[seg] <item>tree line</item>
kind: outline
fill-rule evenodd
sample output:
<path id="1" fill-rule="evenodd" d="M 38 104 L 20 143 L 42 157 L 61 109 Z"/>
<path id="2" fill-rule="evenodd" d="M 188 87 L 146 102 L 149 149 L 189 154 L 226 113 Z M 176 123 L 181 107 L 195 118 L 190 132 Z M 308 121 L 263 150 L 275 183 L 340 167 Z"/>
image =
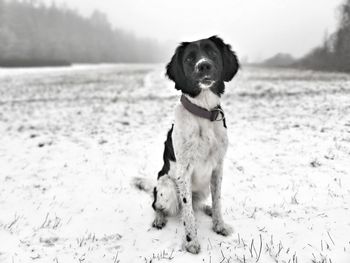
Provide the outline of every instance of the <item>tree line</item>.
<path id="1" fill-rule="evenodd" d="M 83 17 L 76 11 L 63 6 L 58 6 L 53 3 L 49 6 L 34 0 L 20 1 L 16 0 L 10 1 L 0 0 L 0 65 L 16 66 L 47 65 L 55 65 L 75 63 L 98 63 L 103 62 L 107 63 L 120 62 L 157 62 L 162 61 L 165 55 L 162 51 L 164 47 L 154 40 L 135 37 L 135 36 L 122 30 L 112 27 L 105 14 L 97 10 L 92 13 L 90 17 Z"/>
<path id="2" fill-rule="evenodd" d="M 317 47 L 299 61 L 297 64 L 299 66 L 320 70 L 340 71 L 345 72 L 350 72 L 350 0 L 345 0 L 340 7 L 339 12 L 340 16 L 339 23 L 337 30 L 332 34 L 330 36 L 326 36 L 321 46 Z"/>

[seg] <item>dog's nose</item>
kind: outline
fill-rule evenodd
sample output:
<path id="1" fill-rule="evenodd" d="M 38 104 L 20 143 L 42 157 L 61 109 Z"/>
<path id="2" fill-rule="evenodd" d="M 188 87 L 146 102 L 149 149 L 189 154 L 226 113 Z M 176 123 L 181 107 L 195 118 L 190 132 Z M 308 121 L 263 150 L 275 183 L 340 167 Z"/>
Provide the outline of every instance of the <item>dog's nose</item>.
<path id="1" fill-rule="evenodd" d="M 212 69 L 212 65 L 209 61 L 205 60 L 201 60 L 203 61 L 199 61 L 196 65 L 196 71 L 199 73 L 207 73 L 211 71 Z"/>

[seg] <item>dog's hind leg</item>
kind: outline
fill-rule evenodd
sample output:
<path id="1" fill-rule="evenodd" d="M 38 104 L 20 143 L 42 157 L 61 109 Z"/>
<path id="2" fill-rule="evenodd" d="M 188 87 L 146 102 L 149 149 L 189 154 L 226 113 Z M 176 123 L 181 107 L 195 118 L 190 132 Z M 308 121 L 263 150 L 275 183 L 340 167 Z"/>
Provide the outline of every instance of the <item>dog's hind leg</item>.
<path id="1" fill-rule="evenodd" d="M 166 215 L 161 211 L 157 210 L 156 210 L 155 214 L 155 218 L 152 224 L 152 227 L 159 229 L 161 229 L 166 225 L 167 221 Z"/>
<path id="2" fill-rule="evenodd" d="M 201 209 L 207 216 L 212 217 L 213 214 L 212 207 L 208 205 L 203 205 Z"/>
<path id="3" fill-rule="evenodd" d="M 212 212 L 212 207 L 209 205 L 208 205 L 201 203 L 193 203 L 193 209 L 196 211 L 200 211 L 207 215 L 207 216 L 212 217 L 213 211 Z"/>
<path id="4" fill-rule="evenodd" d="M 203 203 L 207 197 L 207 196 L 206 192 L 198 193 L 199 192 L 194 192 L 192 193 L 192 197 L 193 209 L 196 211 L 201 211 L 211 218 L 212 215 L 212 207 Z"/>

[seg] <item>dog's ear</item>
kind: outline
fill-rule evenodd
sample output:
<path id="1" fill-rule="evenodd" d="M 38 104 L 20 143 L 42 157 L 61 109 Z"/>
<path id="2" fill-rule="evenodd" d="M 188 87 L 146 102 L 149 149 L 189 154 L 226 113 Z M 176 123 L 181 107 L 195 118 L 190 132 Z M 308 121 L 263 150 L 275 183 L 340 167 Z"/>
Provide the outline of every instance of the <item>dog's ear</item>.
<path id="1" fill-rule="evenodd" d="M 183 85 L 185 81 L 184 70 L 183 72 L 182 62 L 182 58 L 184 51 L 186 47 L 189 43 L 187 42 L 182 42 L 176 49 L 174 54 L 172 57 L 171 61 L 167 64 L 166 69 L 166 74 L 170 80 L 174 81 L 176 85 L 175 86 L 176 89 L 181 90 Z"/>
<path id="2" fill-rule="evenodd" d="M 231 46 L 227 44 L 224 43 L 222 39 L 216 36 L 213 36 L 209 38 L 212 42 L 214 42 L 217 47 L 220 51 L 222 56 L 223 62 L 223 80 L 226 82 L 230 81 L 236 74 L 239 68 L 239 64 L 238 59 L 234 51 L 231 50 Z"/>

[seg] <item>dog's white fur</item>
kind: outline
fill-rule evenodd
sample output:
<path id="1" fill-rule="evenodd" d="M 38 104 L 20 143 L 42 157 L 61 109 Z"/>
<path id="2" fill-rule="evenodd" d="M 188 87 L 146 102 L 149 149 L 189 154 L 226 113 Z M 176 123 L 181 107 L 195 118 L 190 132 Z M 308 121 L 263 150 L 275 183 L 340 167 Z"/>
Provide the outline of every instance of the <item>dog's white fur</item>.
<path id="1" fill-rule="evenodd" d="M 182 219 L 185 229 L 184 245 L 187 250 L 193 253 L 199 253 L 200 247 L 197 238 L 197 228 L 194 215 L 193 208 L 200 206 L 201 202 L 207 198 L 211 191 L 212 199 L 212 210 L 213 228 L 215 232 L 224 235 L 229 235 L 232 231 L 231 227 L 225 224 L 222 217 L 220 204 L 223 161 L 228 145 L 228 140 L 227 133 L 222 121 L 210 121 L 192 114 L 180 103 L 176 106 L 174 128 L 172 135 L 172 139 L 176 158 L 176 162 L 170 162 L 170 169 L 167 175 L 161 177 L 158 181 L 157 188 L 158 192 L 156 206 L 160 211 L 156 210 L 156 216 L 153 225 L 165 226 L 166 221 L 165 214 L 174 215 L 181 207 Z M 202 89 L 201 93 L 194 98 L 186 95 L 191 102 L 205 109 L 210 110 L 220 104 L 220 98 L 209 89 Z M 176 184 L 176 193 L 173 188 Z M 170 180 L 175 184 L 169 183 Z M 162 191 L 162 195 L 158 194 Z"/>
<path id="2" fill-rule="evenodd" d="M 161 177 L 160 177 L 157 182 L 157 200 L 155 204 L 155 205 L 158 209 L 162 209 L 167 215 L 173 216 L 177 215 L 180 209 L 181 205 L 178 199 L 178 194 L 175 182 L 172 179 L 169 175 L 165 175 Z"/>

